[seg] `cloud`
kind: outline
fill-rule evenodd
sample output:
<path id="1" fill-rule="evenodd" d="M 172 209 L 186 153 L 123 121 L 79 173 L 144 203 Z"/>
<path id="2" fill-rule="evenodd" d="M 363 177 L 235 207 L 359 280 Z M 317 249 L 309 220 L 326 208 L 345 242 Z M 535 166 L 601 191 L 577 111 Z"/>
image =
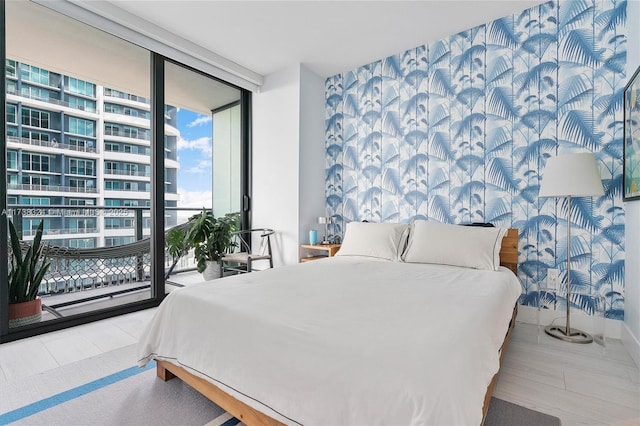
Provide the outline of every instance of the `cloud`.
<path id="1" fill-rule="evenodd" d="M 200 160 L 197 165 L 193 166 L 186 170 L 184 171 L 188 173 L 201 174 L 206 174 L 210 176 L 211 175 L 212 167 L 212 161 L 210 160 Z"/>
<path id="2" fill-rule="evenodd" d="M 212 191 L 189 191 L 184 188 L 179 187 L 178 192 L 180 199 L 178 202 L 178 208 L 212 208 Z M 191 211 L 178 210 L 178 223 L 184 223 L 188 218 L 196 213 L 196 211 L 190 210 Z"/>
<path id="3" fill-rule="evenodd" d="M 187 128 L 191 128 L 196 127 L 203 126 L 211 122 L 213 117 L 209 116 L 205 116 L 203 115 L 191 122 L 186 125 Z"/>
<path id="4" fill-rule="evenodd" d="M 212 190 L 196 191 L 190 191 L 184 188 L 178 188 L 178 193 L 180 197 L 179 206 L 182 207 L 195 207 L 200 208 L 204 207 L 211 208 L 212 204 Z"/>
<path id="5" fill-rule="evenodd" d="M 212 137 L 203 137 L 192 140 L 186 140 L 179 136 L 177 143 L 177 151 L 188 149 L 201 151 L 203 155 L 208 156 L 212 155 Z"/>

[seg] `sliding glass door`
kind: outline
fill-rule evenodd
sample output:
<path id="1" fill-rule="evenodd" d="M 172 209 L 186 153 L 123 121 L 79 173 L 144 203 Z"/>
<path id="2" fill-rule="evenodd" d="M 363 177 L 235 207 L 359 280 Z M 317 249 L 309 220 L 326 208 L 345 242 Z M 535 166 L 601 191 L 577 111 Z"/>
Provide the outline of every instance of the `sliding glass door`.
<path id="1" fill-rule="evenodd" d="M 0 234 L 7 242 L 7 219 L 13 226 L 24 250 L 41 236 L 50 265 L 36 291 L 42 305 L 42 316 L 28 323 L 9 320 L 9 286 L 0 287 L 0 341 L 5 341 L 157 305 L 175 285 L 165 285 L 165 273 L 174 261 L 165 253 L 164 232 L 186 220 L 196 209 L 212 209 L 216 215 L 237 212 L 248 220 L 248 184 L 249 127 L 247 110 L 250 96 L 246 91 L 170 61 L 150 51 L 30 2 L 1 2 L 6 14 L 3 101 L 6 120 L 3 124 L 1 188 L 3 213 Z M 13 267 L 5 268 L 11 255 L 11 247 L 1 247 L 0 252 L 0 282 L 5 282 Z M 190 268 L 188 259 L 172 275 L 187 277 Z"/>
<path id="2" fill-rule="evenodd" d="M 164 65 L 165 128 L 165 226 L 168 230 L 173 227 L 185 223 L 190 217 L 204 209 L 212 211 L 216 218 L 232 213 L 239 221 L 241 208 L 242 143 L 241 90 L 177 63 L 166 61 Z M 167 268 L 172 270 L 167 279 L 166 291 L 170 291 L 176 287 L 203 280 L 195 270 L 196 266 L 192 251 L 178 259 L 168 258 Z"/>

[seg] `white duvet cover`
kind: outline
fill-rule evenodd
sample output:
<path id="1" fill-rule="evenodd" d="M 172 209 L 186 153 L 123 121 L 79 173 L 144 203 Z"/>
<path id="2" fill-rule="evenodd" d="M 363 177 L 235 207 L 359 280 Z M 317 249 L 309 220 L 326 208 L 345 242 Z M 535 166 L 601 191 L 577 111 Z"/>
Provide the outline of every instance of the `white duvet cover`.
<path id="1" fill-rule="evenodd" d="M 140 366 L 155 358 L 172 362 L 213 383 L 236 398 L 284 423 L 310 425 L 403 425 L 418 424 L 441 425 L 480 425 L 482 418 L 482 406 L 487 387 L 499 367 L 499 349 L 504 339 L 516 300 L 521 292 L 519 281 L 510 270 L 487 271 L 441 265 L 411 264 L 356 257 L 334 257 L 327 259 L 216 280 L 173 291 L 160 306 L 141 338 L 138 350 Z"/>

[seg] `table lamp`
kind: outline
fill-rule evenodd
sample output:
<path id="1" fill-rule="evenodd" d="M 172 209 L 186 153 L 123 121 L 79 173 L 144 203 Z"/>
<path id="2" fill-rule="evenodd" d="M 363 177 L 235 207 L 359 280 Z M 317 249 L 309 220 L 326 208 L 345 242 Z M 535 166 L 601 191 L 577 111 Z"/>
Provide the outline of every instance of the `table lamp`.
<path id="1" fill-rule="evenodd" d="M 594 340 L 588 333 L 570 327 L 571 282 L 570 278 L 571 266 L 571 197 L 599 196 L 604 194 L 601 178 L 596 163 L 596 157 L 591 153 L 576 153 L 549 158 L 546 163 L 538 197 L 567 198 L 567 236 L 566 323 L 565 327 L 552 325 L 545 327 L 545 332 L 552 337 L 572 343 L 589 343 Z"/>

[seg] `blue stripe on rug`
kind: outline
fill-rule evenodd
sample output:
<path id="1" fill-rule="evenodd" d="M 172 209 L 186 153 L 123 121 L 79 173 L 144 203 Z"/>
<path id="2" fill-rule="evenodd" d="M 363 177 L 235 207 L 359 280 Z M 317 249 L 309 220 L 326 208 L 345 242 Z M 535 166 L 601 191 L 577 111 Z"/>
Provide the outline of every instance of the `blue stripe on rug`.
<path id="1" fill-rule="evenodd" d="M 84 395 L 117 382 L 144 372 L 156 366 L 155 361 L 151 361 L 144 368 L 135 367 L 131 367 L 77 387 L 68 390 L 25 406 L 0 415 L 0 425 L 8 424 L 22 419 Z"/>

